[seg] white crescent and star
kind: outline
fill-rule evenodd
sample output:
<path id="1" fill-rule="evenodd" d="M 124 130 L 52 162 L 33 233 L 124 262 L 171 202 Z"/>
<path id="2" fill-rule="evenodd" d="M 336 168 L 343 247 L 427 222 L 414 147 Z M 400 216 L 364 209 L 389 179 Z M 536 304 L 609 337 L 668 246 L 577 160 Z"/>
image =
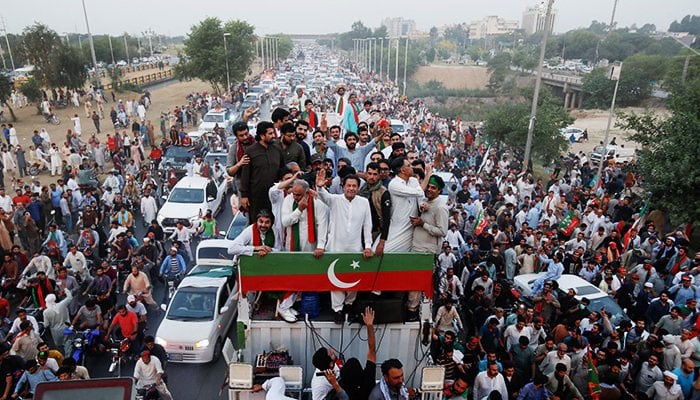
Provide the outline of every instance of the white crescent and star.
<path id="1" fill-rule="evenodd" d="M 336 276 L 334 269 L 336 264 L 339 259 L 337 257 L 329 266 L 327 272 L 327 276 L 331 284 L 339 288 L 344 289 L 348 289 L 353 287 L 359 284 L 360 280 L 351 283 L 342 281 Z M 354 260 L 351 264 L 353 269 L 359 269 L 359 262 Z"/>

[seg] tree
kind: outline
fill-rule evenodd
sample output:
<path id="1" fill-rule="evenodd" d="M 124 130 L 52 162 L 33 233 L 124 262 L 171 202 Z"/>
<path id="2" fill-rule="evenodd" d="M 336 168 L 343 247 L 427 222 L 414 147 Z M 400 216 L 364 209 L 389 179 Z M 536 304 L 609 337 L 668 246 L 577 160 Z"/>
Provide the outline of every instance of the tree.
<path id="1" fill-rule="evenodd" d="M 456 24 L 446 28 L 443 36 L 446 40 L 454 42 L 458 47 L 462 48 L 466 48 L 469 43 L 469 29 L 462 24 Z"/>
<path id="2" fill-rule="evenodd" d="M 339 47 L 345 50 L 349 51 L 354 48 L 354 39 L 362 39 L 372 37 L 372 30 L 364 25 L 361 21 L 357 21 L 352 24 L 350 31 L 342 33 L 338 35 L 338 39 Z"/>
<path id="3" fill-rule="evenodd" d="M 607 33 L 608 29 L 608 25 L 603 22 L 600 22 L 596 20 L 593 20 L 587 30 L 593 33 L 600 35 Z"/>
<path id="4" fill-rule="evenodd" d="M 55 52 L 62 43 L 57 33 L 45 25 L 37 22 L 35 24 L 25 28 L 23 32 L 22 52 L 27 62 L 35 66 L 34 76 L 40 85 L 52 87 L 52 75 L 56 70 L 56 64 Z"/>
<path id="5" fill-rule="evenodd" d="M 35 104 L 37 109 L 37 114 L 41 114 L 40 104 L 43 98 L 43 95 L 41 85 L 36 78 L 33 77 L 28 79 L 25 83 L 21 85 L 19 89 L 21 93 L 25 95 L 30 102 Z"/>
<path id="6" fill-rule="evenodd" d="M 561 134 L 559 130 L 573 123 L 573 119 L 568 113 L 545 88 L 540 94 L 540 102 L 537 113 L 532 145 L 532 157 L 541 161 L 546 164 L 553 160 L 558 159 L 562 151 L 566 150 L 568 145 L 566 140 Z M 519 149 L 524 152 L 530 116 L 530 104 L 506 104 L 495 108 L 486 115 L 484 132 L 491 139 Z"/>
<path id="7" fill-rule="evenodd" d="M 83 87 L 87 78 L 84 59 L 78 49 L 61 43 L 57 48 L 53 56 L 55 57 L 54 68 L 50 76 L 50 87 L 66 87 L 70 89 L 75 89 Z"/>
<path id="8" fill-rule="evenodd" d="M 281 33 L 274 35 L 274 37 L 278 38 L 278 55 L 280 59 L 286 59 L 290 54 L 293 47 L 293 42 L 289 36 Z"/>
<path id="9" fill-rule="evenodd" d="M 491 74 L 487 87 L 495 92 L 499 92 L 505 80 L 510 69 L 511 61 L 511 54 L 503 52 L 496 55 L 489 60 L 488 69 Z"/>
<path id="10" fill-rule="evenodd" d="M 221 87 L 226 87 L 227 78 L 226 67 L 228 61 L 230 80 L 234 82 L 243 80 L 253 61 L 255 45 L 254 27 L 243 21 L 229 21 L 222 26 L 221 21 L 217 18 L 210 17 L 193 26 L 184 43 L 184 56 L 175 67 L 175 72 L 180 79 L 190 79 L 197 78 L 208 82 L 217 93 L 221 93 Z M 231 34 L 227 38 L 227 53 L 223 49 L 224 32 Z"/>
<path id="11" fill-rule="evenodd" d="M 595 51 L 599 41 L 599 35 L 588 30 L 579 29 L 566 32 L 561 38 L 560 42 L 565 54 L 565 59 L 572 59 L 595 60 Z"/>
<path id="12" fill-rule="evenodd" d="M 636 31 L 640 32 L 638 33 L 647 34 L 652 34 L 656 32 L 656 24 L 646 23 Z"/>
<path id="13" fill-rule="evenodd" d="M 644 55 L 640 53 L 626 59 L 622 69 L 616 102 L 616 106 L 635 106 L 650 96 L 652 87 L 655 81 L 661 80 L 666 74 L 668 59 L 663 56 Z M 608 68 L 597 68 L 583 78 L 583 90 L 588 94 L 584 98 L 585 107 L 606 108 L 610 106 L 614 90 L 615 82 L 608 79 Z"/>
<path id="14" fill-rule="evenodd" d="M 643 145 L 638 151 L 638 157 L 635 169 L 642 177 L 641 186 L 652 194 L 652 205 L 668 210 L 674 224 L 685 222 L 691 223 L 700 221 L 700 196 L 690 195 L 697 192 L 697 185 L 700 180 L 700 171 L 697 167 L 697 150 L 700 146 L 700 137 L 697 133 L 697 128 L 700 124 L 700 76 L 695 75 L 693 79 L 678 87 L 672 92 L 669 104 L 672 113 L 667 119 L 647 113 L 639 115 L 634 113 L 623 114 L 617 126 L 634 132 L 629 138 Z"/>
<path id="15" fill-rule="evenodd" d="M 13 89 L 13 85 L 9 76 L 3 73 L 0 73 L 0 103 L 9 110 L 12 121 L 16 121 L 16 115 L 11 107 L 10 102 L 11 94 Z"/>
<path id="16" fill-rule="evenodd" d="M 688 32 L 689 34 L 696 35 L 700 34 L 700 16 L 696 15 L 687 15 L 680 21 L 682 22 L 674 21 L 672 22 L 668 30 L 671 32 Z"/>
<path id="17" fill-rule="evenodd" d="M 388 31 L 386 26 L 382 25 L 381 26 L 375 29 L 372 35 L 373 37 L 380 38 L 388 37 Z"/>
<path id="18" fill-rule="evenodd" d="M 430 30 L 429 33 L 429 37 L 431 46 L 433 46 L 436 44 L 439 37 L 439 33 L 437 27 L 433 26 Z"/>

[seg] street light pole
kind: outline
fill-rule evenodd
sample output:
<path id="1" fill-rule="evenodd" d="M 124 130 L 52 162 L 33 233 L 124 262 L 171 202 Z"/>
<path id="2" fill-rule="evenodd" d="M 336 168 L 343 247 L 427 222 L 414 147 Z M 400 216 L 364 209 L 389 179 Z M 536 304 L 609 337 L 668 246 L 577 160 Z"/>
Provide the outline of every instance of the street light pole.
<path id="1" fill-rule="evenodd" d="M 86 26 L 87 30 L 91 53 L 93 63 L 95 71 L 95 76 L 96 82 L 98 89 L 100 86 L 100 80 L 99 75 L 97 71 L 97 64 L 93 40 L 90 29 L 85 4 L 85 0 L 82 0 L 82 4 Z"/>
<path id="2" fill-rule="evenodd" d="M 408 58 L 409 42 L 409 38 L 407 35 L 406 40 L 405 56 L 404 65 L 403 86 L 403 96 L 407 95 L 406 94 L 407 80 L 407 66 Z"/>
<path id="3" fill-rule="evenodd" d="M 2 22 L 2 28 L 5 38 L 6 44 L 11 65 L 13 71 L 15 70 L 15 66 L 11 49 L 8 36 L 5 22 L 3 17 L 0 16 L 0 22 Z"/>
<path id="4" fill-rule="evenodd" d="M 532 141 L 536 119 L 538 100 L 541 83 L 543 64 L 546 50 L 547 42 L 550 33 L 551 13 L 554 0 L 549 0 L 548 3 L 546 12 L 544 33 L 541 46 L 536 78 L 532 104 L 525 149 L 524 160 L 524 169 L 527 170 L 529 163 Z"/>
<path id="5" fill-rule="evenodd" d="M 379 71 L 379 76 L 380 80 L 382 80 L 383 70 L 383 56 L 384 42 L 384 38 L 380 38 L 380 52 Z"/>
<path id="6" fill-rule="evenodd" d="M 401 36 L 397 37 L 396 51 L 395 56 L 395 74 L 394 79 L 395 77 L 395 81 L 394 83 L 397 88 L 398 86 L 398 75 L 399 57 L 400 37 Z"/>
<path id="7" fill-rule="evenodd" d="M 392 48 L 391 47 L 391 38 L 387 38 L 387 50 L 388 54 L 387 61 L 387 65 L 386 69 L 387 73 L 386 77 L 387 81 L 391 81 L 390 75 L 391 57 Z"/>
<path id="8" fill-rule="evenodd" d="M 129 57 L 128 48 L 127 35 L 125 32 L 123 36 L 124 40 L 125 53 L 127 65 L 131 66 L 131 61 Z"/>
<path id="9" fill-rule="evenodd" d="M 108 34 L 108 38 L 110 50 L 112 62 L 113 67 L 115 65 L 115 61 L 113 49 L 111 38 L 111 35 Z"/>
<path id="10" fill-rule="evenodd" d="M 610 79 L 616 80 L 612 99 L 606 128 L 604 137 L 602 154 L 599 163 L 597 173 L 597 183 L 602 185 L 601 176 L 603 165 L 607 160 L 607 148 L 609 141 L 609 134 L 611 126 L 617 94 L 619 85 L 622 62 L 618 65 L 613 65 L 610 74 Z"/>
<path id="11" fill-rule="evenodd" d="M 227 92 L 231 90 L 230 76 L 229 69 L 229 64 L 227 48 L 227 44 L 226 37 L 232 35 L 228 32 L 224 32 L 223 35 L 223 39 L 225 58 L 226 69 L 227 87 Z"/>

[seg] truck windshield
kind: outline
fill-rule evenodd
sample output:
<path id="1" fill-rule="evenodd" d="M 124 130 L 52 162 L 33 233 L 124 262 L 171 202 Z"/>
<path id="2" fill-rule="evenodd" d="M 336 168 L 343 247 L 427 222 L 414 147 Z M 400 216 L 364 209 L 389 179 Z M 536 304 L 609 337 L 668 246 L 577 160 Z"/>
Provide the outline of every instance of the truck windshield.
<path id="1" fill-rule="evenodd" d="M 188 287 L 178 289 L 172 301 L 167 313 L 166 318 L 170 320 L 182 320 L 186 321 L 197 320 L 213 320 L 216 304 L 216 288 L 212 287 L 202 288 L 192 288 Z"/>
<path id="2" fill-rule="evenodd" d="M 180 188 L 174 188 L 168 200 L 168 201 L 173 203 L 196 204 L 200 204 L 204 202 L 204 190 L 200 189 Z"/>
<path id="3" fill-rule="evenodd" d="M 203 119 L 204 122 L 207 122 L 220 123 L 224 122 L 224 115 L 222 114 L 206 114 Z"/>

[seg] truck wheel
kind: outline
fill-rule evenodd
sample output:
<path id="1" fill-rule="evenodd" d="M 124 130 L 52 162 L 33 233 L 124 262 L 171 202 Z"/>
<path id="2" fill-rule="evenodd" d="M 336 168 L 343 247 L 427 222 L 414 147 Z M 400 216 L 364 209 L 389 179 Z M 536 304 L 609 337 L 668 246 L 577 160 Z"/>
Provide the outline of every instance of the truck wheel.
<path id="1" fill-rule="evenodd" d="M 221 339 L 219 338 L 216 343 L 214 349 L 214 351 L 212 357 L 211 363 L 217 363 L 220 358 L 222 353 L 222 349 L 223 347 Z"/>

